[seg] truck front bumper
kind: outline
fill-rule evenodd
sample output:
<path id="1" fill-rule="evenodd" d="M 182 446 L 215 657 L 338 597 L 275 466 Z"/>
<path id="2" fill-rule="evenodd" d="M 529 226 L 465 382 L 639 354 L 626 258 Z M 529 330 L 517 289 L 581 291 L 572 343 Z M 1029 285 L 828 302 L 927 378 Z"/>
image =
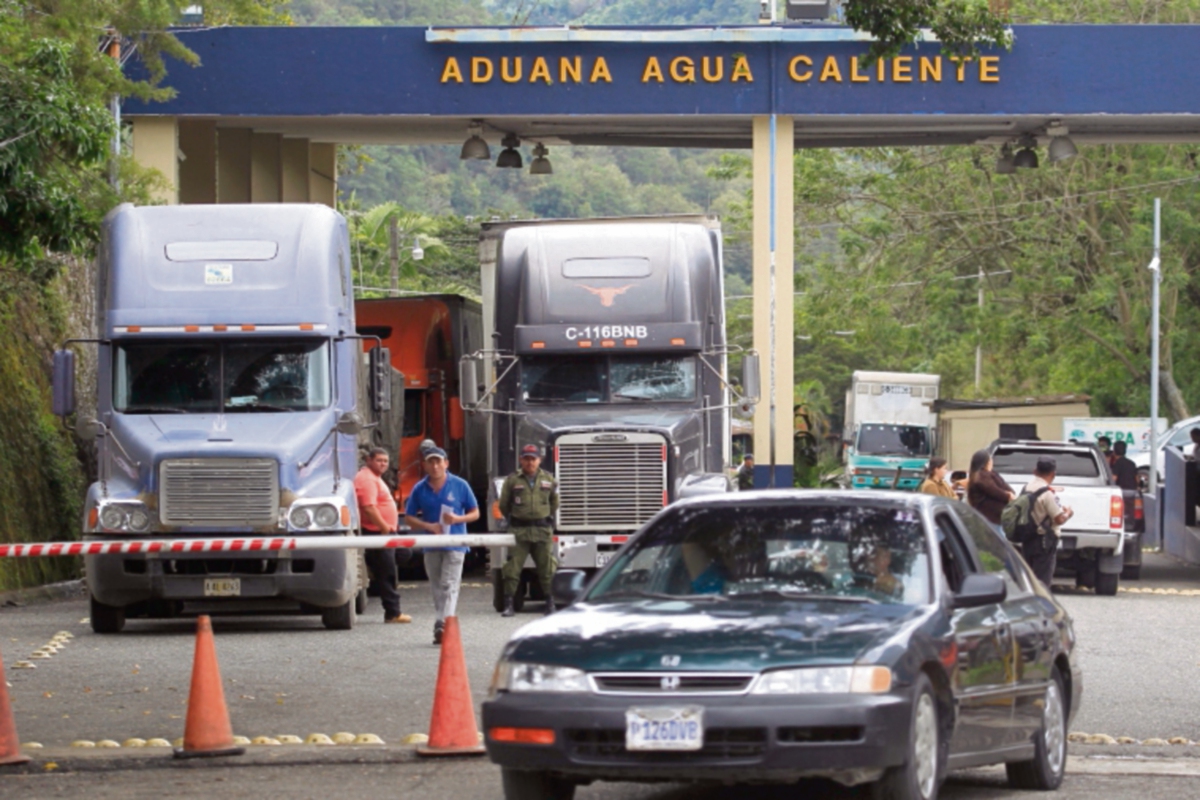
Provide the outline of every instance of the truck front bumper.
<path id="1" fill-rule="evenodd" d="M 291 600 L 325 608 L 343 605 L 354 597 L 358 589 L 358 549 L 313 551 L 304 550 L 252 553 L 121 554 L 85 556 L 87 583 L 92 595 L 102 604 L 121 607 L 153 599 L 214 602 L 224 601 Z M 238 595 L 209 595 L 215 589 L 213 579 L 237 579 Z M 227 591 L 230 584 L 226 581 L 221 589 Z"/>

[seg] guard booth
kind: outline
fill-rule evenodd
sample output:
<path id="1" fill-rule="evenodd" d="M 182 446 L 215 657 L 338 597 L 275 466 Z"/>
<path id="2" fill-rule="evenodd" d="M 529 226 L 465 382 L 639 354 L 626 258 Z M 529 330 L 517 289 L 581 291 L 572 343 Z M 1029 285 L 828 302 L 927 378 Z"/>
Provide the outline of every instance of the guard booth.
<path id="1" fill-rule="evenodd" d="M 952 470 L 964 470 L 968 467 L 972 454 L 1000 438 L 1057 440 L 1061 438 L 1063 418 L 1090 416 L 1088 395 L 1075 394 L 1016 398 L 1006 398 L 975 400 L 937 399 L 932 406 L 938 415 L 938 453 L 947 460 Z"/>

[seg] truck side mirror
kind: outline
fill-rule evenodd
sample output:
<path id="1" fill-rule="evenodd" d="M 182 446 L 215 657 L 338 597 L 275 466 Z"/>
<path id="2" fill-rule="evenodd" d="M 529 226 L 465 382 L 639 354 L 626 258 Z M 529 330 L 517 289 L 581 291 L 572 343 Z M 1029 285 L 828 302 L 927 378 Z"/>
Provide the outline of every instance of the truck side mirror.
<path id="1" fill-rule="evenodd" d="M 75 387 L 75 353 L 71 350 L 63 349 L 54 351 L 53 358 L 52 383 L 52 410 L 55 415 L 63 417 L 74 413 L 76 408 Z"/>
<path id="2" fill-rule="evenodd" d="M 385 413 L 391 410 L 392 402 L 392 389 L 390 349 L 383 347 L 377 346 L 368 351 L 368 364 L 370 379 L 370 392 L 373 410 L 379 413 Z"/>
<path id="3" fill-rule="evenodd" d="M 104 435 L 107 429 L 105 425 L 98 420 L 81 417 L 77 419 L 76 428 L 76 434 L 80 440 L 87 441 L 92 441 Z"/>
<path id="4" fill-rule="evenodd" d="M 743 355 L 742 366 L 741 390 L 745 399 L 752 403 L 758 402 L 761 397 L 760 384 L 760 366 L 759 355 L 754 352 L 748 352 Z"/>
<path id="5" fill-rule="evenodd" d="M 468 410 L 473 410 L 479 403 L 477 364 L 476 360 L 466 355 L 460 360 L 459 369 L 459 386 L 460 400 L 462 407 Z"/>
<path id="6" fill-rule="evenodd" d="M 345 412 L 339 418 L 336 424 L 335 428 L 339 434 L 351 436 L 356 436 L 363 430 L 363 423 L 361 418 L 355 412 Z"/>

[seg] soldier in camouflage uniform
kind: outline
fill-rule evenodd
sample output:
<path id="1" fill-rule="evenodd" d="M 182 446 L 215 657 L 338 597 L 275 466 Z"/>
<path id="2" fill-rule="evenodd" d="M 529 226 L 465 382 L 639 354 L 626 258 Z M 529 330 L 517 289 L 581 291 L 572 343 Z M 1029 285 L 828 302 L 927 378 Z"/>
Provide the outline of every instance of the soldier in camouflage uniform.
<path id="1" fill-rule="evenodd" d="M 540 469 L 540 450 L 536 445 L 528 444 L 521 449 L 520 469 L 508 476 L 503 484 L 498 504 L 500 512 L 507 518 L 510 530 L 517 542 L 503 568 L 504 609 L 501 615 L 508 617 L 514 615 L 514 596 L 519 587 L 521 571 L 528 556 L 532 555 L 546 600 L 546 615 L 552 614 L 554 607 L 551 592 L 551 582 L 557 566 L 553 550 L 553 519 L 558 509 L 559 499 L 555 477 Z"/>

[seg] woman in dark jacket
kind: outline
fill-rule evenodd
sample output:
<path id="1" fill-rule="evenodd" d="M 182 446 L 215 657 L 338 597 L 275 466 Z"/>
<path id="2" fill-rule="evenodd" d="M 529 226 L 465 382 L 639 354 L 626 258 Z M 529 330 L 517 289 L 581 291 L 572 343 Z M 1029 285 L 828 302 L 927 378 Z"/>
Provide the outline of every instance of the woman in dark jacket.
<path id="1" fill-rule="evenodd" d="M 1015 496 L 1013 489 L 998 473 L 994 472 L 992 458 L 986 450 L 979 450 L 971 458 L 967 499 L 969 504 L 978 511 L 995 526 L 999 526 L 1003 509 Z"/>

